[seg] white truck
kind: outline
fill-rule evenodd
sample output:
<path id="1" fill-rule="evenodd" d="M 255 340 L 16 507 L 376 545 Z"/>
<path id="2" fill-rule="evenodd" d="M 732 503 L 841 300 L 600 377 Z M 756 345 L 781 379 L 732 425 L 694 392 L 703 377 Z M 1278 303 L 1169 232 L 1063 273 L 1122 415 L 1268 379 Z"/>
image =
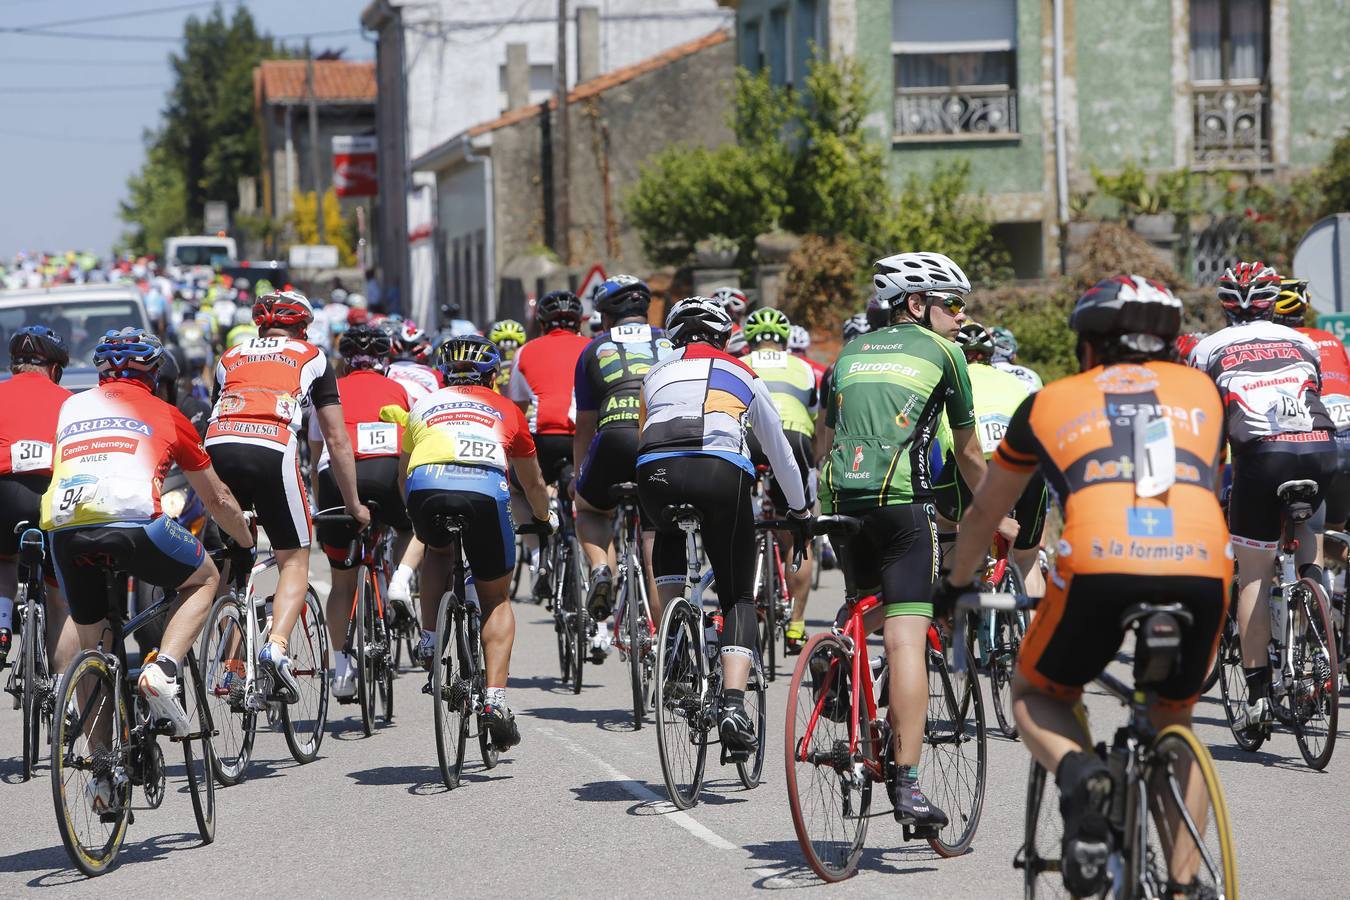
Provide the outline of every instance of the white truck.
<path id="1" fill-rule="evenodd" d="M 165 239 L 164 256 L 164 266 L 169 277 L 178 280 L 188 280 L 209 275 L 215 265 L 233 265 L 238 257 L 236 241 L 232 237 L 213 235 L 188 235 Z"/>

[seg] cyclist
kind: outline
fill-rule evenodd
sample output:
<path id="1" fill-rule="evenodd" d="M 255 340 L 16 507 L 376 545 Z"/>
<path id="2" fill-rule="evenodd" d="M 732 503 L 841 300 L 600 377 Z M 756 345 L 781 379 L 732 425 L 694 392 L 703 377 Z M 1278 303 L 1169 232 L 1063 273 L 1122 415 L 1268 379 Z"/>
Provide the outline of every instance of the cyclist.
<path id="1" fill-rule="evenodd" d="M 1000 442 L 1014 413 L 1029 393 L 1027 384 L 1009 372 L 994 368 L 990 363 L 995 347 L 991 332 L 978 322 L 966 322 L 955 339 L 965 354 L 973 396 L 977 435 L 987 463 Z M 1032 479 L 1007 516 L 1016 524 L 1015 531 L 1005 519 L 1004 536 L 1011 536 L 1011 555 L 1023 577 L 1023 585 L 1027 595 L 1039 597 L 1044 593 L 1044 581 L 1038 561 L 1040 543 L 1044 530 L 1047 496 L 1045 481 L 1038 475 Z M 943 443 L 944 462 L 934 487 L 935 505 L 941 517 L 952 523 L 960 521 L 971 497 L 971 491 L 955 462 L 948 437 Z M 940 538 L 940 544 L 947 547 L 951 542 Z"/>
<path id="2" fill-rule="evenodd" d="M 395 334 L 394 345 L 396 356 L 386 373 L 388 377 L 400 383 L 406 390 L 411 402 L 415 403 L 444 386 L 443 380 L 438 370 L 427 364 L 432 350 L 432 341 L 429 335 L 410 320 L 405 320 Z"/>
<path id="3" fill-rule="evenodd" d="M 541 298 L 535 310 L 542 334 L 519 349 L 515 362 L 515 372 L 506 393 L 527 415 L 541 470 L 546 483 L 556 485 L 560 477 L 573 462 L 573 438 L 576 428 L 576 398 L 574 381 L 578 359 L 590 341 L 579 333 L 583 314 L 581 300 L 570 291 L 553 291 Z M 525 499 L 518 486 L 512 483 L 513 511 L 523 516 Z M 534 588 L 536 597 L 548 591 L 547 573 L 541 570 Z M 538 563 L 538 539 L 530 535 L 526 541 Z"/>
<path id="4" fill-rule="evenodd" d="M 722 304 L 733 324 L 732 332 L 726 343 L 726 351 L 734 356 L 742 356 L 749 350 L 743 330 L 743 323 L 749 308 L 749 301 L 745 293 L 738 288 L 728 286 L 715 289 L 711 295 L 712 299 Z"/>
<path id="5" fill-rule="evenodd" d="M 502 319 L 491 324 L 486 336 L 497 346 L 502 357 L 502 368 L 498 383 L 498 393 L 505 393 L 512 379 L 516 355 L 519 350 L 527 341 L 527 335 L 524 327 L 519 321 L 512 319 Z"/>
<path id="6" fill-rule="evenodd" d="M 392 342 L 384 331 L 365 325 L 345 331 L 337 346 L 348 373 L 337 380 L 346 434 L 354 450 L 357 487 L 361 500 L 374 502 L 373 519 L 395 531 L 393 559 L 401 559 L 412 535 L 402 495 L 397 491 L 397 463 L 403 431 L 399 424 L 381 420 L 381 409 L 392 406 L 406 412 L 411 408 L 405 388 L 383 374 L 392 354 Z M 356 561 L 348 558 L 356 529 L 339 523 L 318 525 L 317 536 L 330 565 L 331 586 L 325 612 L 332 648 L 343 647 L 357 584 Z M 311 417 L 308 437 L 314 468 L 314 493 L 320 510 L 343 504 L 316 415 Z M 355 695 L 357 685 L 355 659 L 340 650 L 336 654 L 332 684 L 335 698 L 347 699 Z M 392 603 L 410 604 L 410 597 L 396 598 L 391 587 L 387 594 Z"/>
<path id="7" fill-rule="evenodd" d="M 274 597 L 274 619 L 267 644 L 259 651 L 258 664 L 270 674 L 286 702 L 298 700 L 299 687 L 286 654 L 286 643 L 303 606 L 307 586 L 310 536 L 310 511 L 300 471 L 297 435 L 305 406 L 311 405 L 328 450 L 330 465 L 346 509 L 362 529 L 370 523 L 370 513 L 359 500 L 352 447 L 347 437 L 334 370 L 323 351 L 301 338 L 314 314 L 306 297 L 292 290 L 261 295 L 253 305 L 253 316 L 261 334 L 224 353 L 217 365 L 215 382 L 218 393 L 205 444 L 212 461 L 243 507 L 255 509 L 258 522 L 267 533 L 278 564 L 278 581 Z"/>
<path id="8" fill-rule="evenodd" d="M 651 368 L 672 353 L 671 343 L 660 329 L 654 329 L 645 321 L 652 294 L 645 283 L 630 275 L 616 275 L 603 282 L 593 293 L 596 308 L 602 314 L 606 329 L 588 344 L 579 357 L 574 378 L 577 407 L 573 459 L 581 461 L 572 488 L 576 507 L 577 533 L 591 568 L 588 610 L 600 627 L 594 638 L 592 658 L 601 663 L 609 646 L 606 621 L 611 613 L 612 573 L 607 562 L 613 537 L 613 512 L 617 503 L 611 496 L 612 485 L 634 481 L 638 446 L 639 411 L 641 382 Z M 650 536 L 644 538 L 644 552 L 650 555 Z"/>
<path id="9" fill-rule="evenodd" d="M 508 468 L 516 472 L 536 522 L 549 522 L 548 497 L 523 413 L 494 390 L 501 362 L 497 347 L 484 337 L 468 335 L 447 339 L 437 351 L 438 364 L 447 386 L 415 404 L 404 433 L 399 464 L 399 482 L 415 532 L 430 550 L 422 563 L 422 624 L 434 628 L 439 605 L 457 561 L 448 555 L 449 537 L 444 518 L 461 516 L 467 524 L 461 534 L 463 554 L 472 572 L 483 617 L 481 631 L 487 683 L 484 710 L 495 745 L 505 748 L 517 744 L 521 737 L 506 701 L 506 685 L 515 630 L 514 615 L 506 596 L 516 555 L 506 478 Z M 425 661 L 434 654 L 434 631 L 424 629 L 417 656 Z"/>
<path id="10" fill-rule="evenodd" d="M 782 429 L 808 492 L 813 494 L 815 477 L 813 443 L 815 431 L 815 414 L 818 404 L 815 372 L 808 364 L 785 350 L 790 337 L 792 326 L 787 316 L 778 309 L 764 308 L 753 311 L 746 319 L 744 331 L 752 351 L 743 359 L 767 389 L 780 419 Z M 788 653 L 795 656 L 806 643 L 805 612 L 811 585 L 811 560 L 808 547 L 804 551 L 800 569 L 787 575 L 788 588 L 792 598 L 792 608 L 785 637 Z M 770 483 L 770 497 L 776 511 L 781 514 L 789 508 L 776 476 Z M 764 458 L 756 430 L 751 436 L 752 457 L 758 466 Z M 787 541 L 788 535 L 781 534 L 778 540 Z M 790 556 L 791 544 L 788 540 L 787 551 Z"/>
<path id="11" fill-rule="evenodd" d="M 1218 295 L 1230 325 L 1202 340 L 1192 352 L 1191 364 L 1213 378 L 1223 399 L 1232 461 L 1232 481 L 1228 517 L 1237 566 L 1239 631 L 1249 698 L 1237 727 L 1269 723 L 1272 715 L 1267 697 L 1271 677 L 1267 649 L 1270 639 L 1268 600 L 1282 522 L 1276 490 L 1282 482 L 1308 478 L 1318 483 L 1320 501 L 1325 501 L 1338 462 L 1333 425 L 1320 398 L 1322 380 L 1317 345 L 1307 336 L 1272 321 L 1281 286 L 1276 270 L 1259 262 L 1243 262 L 1225 272 L 1218 283 Z M 1321 530 L 1310 521 L 1298 525 L 1298 572 L 1321 582 L 1316 533 Z"/>
<path id="12" fill-rule="evenodd" d="M 250 527 L 230 491 L 217 476 L 194 428 L 177 409 L 152 394 L 165 350 L 158 338 L 135 327 L 107 332 L 92 354 L 100 379 L 97 387 L 69 398 L 61 408 L 57 427 L 52 482 L 42 499 L 42 527 L 51 532 L 52 557 L 83 649 L 93 648 L 104 638 L 110 602 L 109 575 L 125 571 L 145 582 L 179 591 L 179 606 L 169 617 L 155 661 L 143 668 L 137 685 L 154 719 L 168 719 L 179 737 L 190 732 L 189 718 L 177 698 L 178 662 L 191 648 L 211 607 L 219 574 L 196 537 L 160 510 L 160 484 L 170 465 L 177 463 L 216 521 L 245 548 L 253 546 Z M 102 778 L 92 781 L 90 803 L 106 805 L 111 799 L 111 781 Z"/>
<path id="13" fill-rule="evenodd" d="M 1027 384 L 1028 388 L 1033 392 L 1041 389 L 1044 385 L 1041 377 L 1031 369 L 1017 363 L 1018 342 L 1010 329 L 1000 326 L 994 326 L 990 331 L 994 339 L 995 351 L 991 365 L 995 368 L 1004 370 L 1014 375 Z"/>
<path id="14" fill-rule="evenodd" d="M 959 266 L 943 254 L 909 251 L 877 261 L 874 282 L 881 302 L 888 306 L 891 326 L 847 343 L 836 363 L 817 440 L 818 455 L 825 458 L 821 474 L 821 511 L 858 517 L 865 523 L 859 533 L 834 540 L 839 561 L 862 594 L 879 593 L 884 600 L 866 624 L 870 633 L 883 623 L 889 670 L 889 713 L 895 736 L 895 816 L 898 821 L 923 827 L 944 827 L 948 816 L 925 796 L 918 784 L 918 768 L 928 706 L 927 637 L 932 611 L 929 592 L 938 572 L 938 550 L 929 461 L 930 447 L 941 410 L 946 409 L 953 436 L 953 453 L 968 484 L 979 484 L 986 464 L 976 431 L 970 382 L 964 357 L 952 340 L 966 319 L 963 307 L 971 286 Z"/>
<path id="15" fill-rule="evenodd" d="M 1111 836 L 1106 821 L 1111 779 L 1075 712 L 1084 686 L 1112 662 L 1124 636 L 1119 627 L 1121 613 L 1138 601 L 1182 603 L 1196 617 L 1182 632 L 1181 666 L 1159 690 L 1159 700 L 1150 712 L 1154 725 L 1187 724 L 1213 657 L 1232 573 L 1227 530 L 1216 494 L 1223 438 L 1223 407 L 1212 385 L 1197 373 L 1169 361 L 1181 318 L 1181 304 L 1164 285 L 1134 275 L 1101 280 L 1078 300 L 1071 316 L 1082 373 L 1054 383 L 1022 400 L 966 515 L 934 600 L 939 614 L 949 612 L 956 597 L 968 590 L 998 522 L 1040 469 L 1054 488 L 1065 517 L 1054 576 L 1023 641 L 1013 685 L 1014 715 L 1027 750 L 1057 779 L 1064 822 L 1062 876 L 1073 896 L 1097 896 L 1106 875 Z M 1173 869 L 1166 896 L 1189 896 L 1193 872 Z M 1136 458 L 1143 439 L 1148 453 L 1177 461 L 1173 469 L 1156 472 Z M 1184 826 L 1180 821 L 1158 825 L 1174 832 L 1164 846 L 1188 846 L 1177 838 Z M 1204 822 L 1205 812 L 1191 807 L 1196 822 Z M 1147 423 L 1168 423 L 1161 432 Z"/>
<path id="16" fill-rule="evenodd" d="M 666 319 L 666 332 L 677 349 L 650 370 L 643 382 L 637 481 L 644 518 L 659 523 L 666 505 L 691 504 L 702 512 L 702 540 L 718 584 L 724 620 L 719 641 L 723 673 L 723 703 L 718 723 L 723 746 L 743 754 L 756 750 L 755 724 L 745 710 L 744 697 L 756 645 L 757 619 L 754 602 L 754 517 L 751 505 L 754 475 L 745 425 L 753 427 L 785 498 L 796 541 L 808 541 L 811 499 L 768 387 L 749 367 L 723 350 L 733 325 L 721 302 L 694 296 L 676 303 Z M 653 605 L 653 616 L 683 589 L 686 567 L 684 537 L 673 524 L 664 524 L 656 534 L 653 562 L 661 602 Z"/>
<path id="17" fill-rule="evenodd" d="M 12 645 L 13 613 L 18 577 L 16 560 L 21 522 L 36 527 L 40 517 L 40 502 L 50 483 L 59 409 L 72 393 L 58 384 L 71 357 L 64 337 L 46 326 L 32 325 L 17 329 L 9 340 L 10 379 L 0 383 L 0 668 L 4 667 Z M 58 589 L 47 591 L 47 646 L 53 649 L 53 670 L 62 670 L 72 654 L 75 633 L 63 625 L 66 618 L 64 599 Z M 58 646 L 58 636 L 64 640 L 64 646 Z"/>

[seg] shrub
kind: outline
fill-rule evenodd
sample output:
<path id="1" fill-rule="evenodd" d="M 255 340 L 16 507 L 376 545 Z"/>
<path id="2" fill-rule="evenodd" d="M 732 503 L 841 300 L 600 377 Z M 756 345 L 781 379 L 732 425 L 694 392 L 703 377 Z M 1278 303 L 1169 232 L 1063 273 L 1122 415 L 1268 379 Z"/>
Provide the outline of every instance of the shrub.
<path id="1" fill-rule="evenodd" d="M 1116 223 L 1101 223 L 1081 245 L 1075 248 L 1078 261 L 1071 271 L 1072 286 L 1080 292 L 1105 277 L 1118 274 L 1135 274 L 1160 281 L 1174 289 L 1181 285 L 1182 279 L 1169 263 L 1167 254 L 1161 251 L 1126 227 Z"/>
<path id="2" fill-rule="evenodd" d="M 789 257 L 786 270 L 783 309 L 792 321 L 811 330 L 836 331 L 843 320 L 859 310 L 859 297 L 865 296 L 868 286 L 861 248 L 851 239 L 844 237 L 831 238 L 809 234 Z"/>

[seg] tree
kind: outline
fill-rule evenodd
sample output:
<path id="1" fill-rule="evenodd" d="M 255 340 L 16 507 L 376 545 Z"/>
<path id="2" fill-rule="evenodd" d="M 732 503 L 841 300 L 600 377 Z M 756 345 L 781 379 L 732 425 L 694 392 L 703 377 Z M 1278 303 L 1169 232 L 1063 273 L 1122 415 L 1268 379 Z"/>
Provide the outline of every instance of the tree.
<path id="1" fill-rule="evenodd" d="M 119 216 L 133 227 L 122 237 L 122 243 L 133 252 L 162 254 L 164 238 L 184 233 L 187 229 L 186 202 L 187 194 L 181 170 L 173 165 L 160 141 L 159 133 L 146 132 L 147 157 L 142 169 L 127 180 L 128 198 L 119 203 Z"/>
<path id="2" fill-rule="evenodd" d="M 357 263 L 353 248 L 354 225 L 343 218 L 339 201 L 334 189 L 330 188 L 323 196 L 323 213 L 327 242 L 337 248 L 340 266 L 352 266 Z M 293 192 L 289 221 L 299 244 L 320 244 L 317 224 L 316 192 Z"/>

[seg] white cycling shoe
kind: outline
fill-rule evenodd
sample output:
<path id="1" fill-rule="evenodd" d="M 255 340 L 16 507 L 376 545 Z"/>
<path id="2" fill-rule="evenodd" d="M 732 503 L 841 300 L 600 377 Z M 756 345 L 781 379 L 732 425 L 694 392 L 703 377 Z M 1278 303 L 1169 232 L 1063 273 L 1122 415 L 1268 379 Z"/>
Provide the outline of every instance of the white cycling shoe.
<path id="1" fill-rule="evenodd" d="M 152 664 L 143 668 L 138 681 L 138 688 L 150 711 L 152 721 L 169 720 L 175 736 L 181 737 L 190 733 L 190 721 L 186 712 L 178 699 L 178 678 L 170 678 L 160 666 Z"/>

